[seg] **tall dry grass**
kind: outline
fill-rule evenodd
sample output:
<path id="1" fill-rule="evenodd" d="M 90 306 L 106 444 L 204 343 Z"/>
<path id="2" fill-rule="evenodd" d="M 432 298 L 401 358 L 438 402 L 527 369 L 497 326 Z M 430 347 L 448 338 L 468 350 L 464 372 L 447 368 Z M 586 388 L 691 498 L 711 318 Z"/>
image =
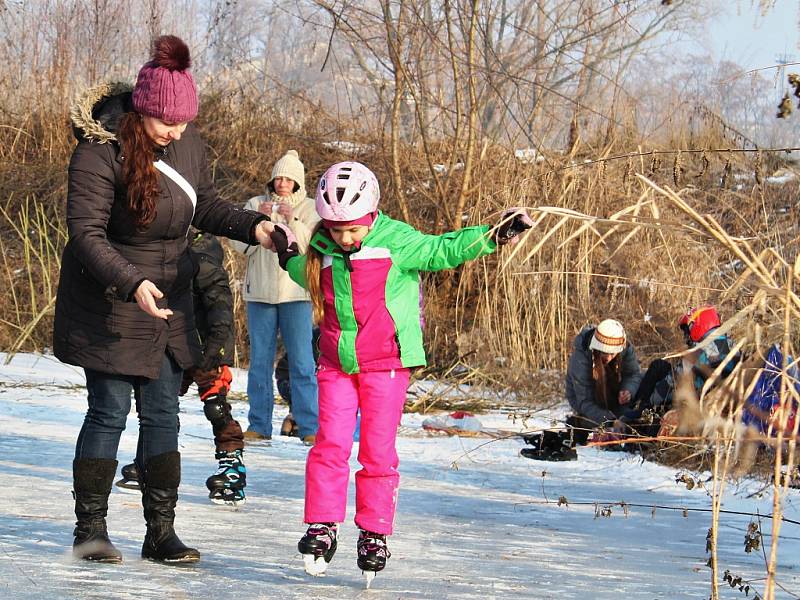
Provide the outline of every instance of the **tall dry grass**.
<path id="1" fill-rule="evenodd" d="M 522 386 L 531 370 L 562 367 L 572 338 L 582 325 L 610 316 L 623 320 L 641 356 L 658 356 L 680 344 L 673 323 L 689 304 L 720 302 L 723 314 L 737 309 L 744 296 L 724 293 L 739 274 L 737 257 L 715 245 L 707 233 L 688 226 L 688 219 L 635 177 L 637 173 L 674 185 L 676 166 L 669 158 L 641 157 L 584 165 L 583 161 L 634 150 L 607 144 L 598 155 L 548 156 L 543 162 L 521 163 L 508 149 L 486 143 L 478 154 L 467 208 L 461 217 L 463 224 L 495 223 L 504 207 L 527 206 L 537 224 L 523 244 L 450 272 L 425 276 L 426 338 L 433 364 L 444 365 L 466 355 L 468 364 L 493 372 L 494 378 Z M 2 348 L 43 349 L 49 345 L 50 323 L 46 311 L 32 328 L 30 323 L 52 300 L 60 250 L 64 241 L 65 178 L 71 143 L 66 122 L 32 114 L 18 129 L 0 128 L 0 229 L 4 245 L 4 275 L 9 282 L 0 293 L 0 308 L 5 316 L 0 336 Z M 306 165 L 309 194 L 322 171 L 334 161 L 354 158 L 368 163 L 377 173 L 384 190 L 383 209 L 398 217 L 397 192 L 389 183 L 392 165 L 386 138 L 357 139 L 321 110 L 303 110 L 291 128 L 267 104 L 222 93 L 205 97 L 200 122 L 210 147 L 211 166 L 222 198 L 238 204 L 263 191 L 272 164 L 286 149 L 297 148 Z M 755 183 L 753 157 L 749 155 L 729 155 L 685 156 L 679 166 L 685 197 L 702 214 L 708 214 L 761 250 L 771 247 L 790 261 L 796 247 L 796 216 L 784 187 Z M 458 196 L 461 182 L 458 169 L 432 180 L 427 165 L 448 157 L 446 141 L 428 147 L 429 157 L 418 147 L 402 147 L 400 162 L 411 223 L 423 231 L 442 232 L 456 216 L 448 198 Z M 246 363 L 246 332 L 240 298 L 237 302 L 237 329 L 242 363 Z M 360 143 L 365 151 L 352 155 L 322 144 L 343 139 Z M 233 282 L 242 281 L 243 261 L 232 253 L 227 257 Z M 28 283 L 19 288 L 22 271 Z"/>

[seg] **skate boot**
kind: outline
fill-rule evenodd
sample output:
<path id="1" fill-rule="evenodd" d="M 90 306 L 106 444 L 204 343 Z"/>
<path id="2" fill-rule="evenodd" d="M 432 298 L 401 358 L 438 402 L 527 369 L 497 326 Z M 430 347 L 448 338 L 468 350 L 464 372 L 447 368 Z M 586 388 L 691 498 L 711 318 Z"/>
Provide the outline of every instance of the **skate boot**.
<path id="1" fill-rule="evenodd" d="M 357 545 L 357 562 L 358 566 L 362 571 L 366 579 L 366 587 L 369 588 L 376 573 L 384 569 L 386 564 L 386 560 L 391 556 L 386 543 L 386 536 L 381 534 L 371 532 L 361 529 Z"/>
<path id="2" fill-rule="evenodd" d="M 577 454 L 571 434 L 571 430 L 561 431 L 554 431 L 546 430 L 538 433 L 523 436 L 524 441 L 531 446 L 521 449 L 520 454 L 524 457 L 536 460 L 557 461 L 566 461 L 577 460 Z"/>
<path id="3" fill-rule="evenodd" d="M 245 503 L 246 469 L 242 459 L 242 450 L 216 452 L 215 457 L 219 462 L 219 466 L 216 472 L 207 479 L 206 484 L 209 490 L 209 497 L 213 503 L 218 504 L 238 505 Z"/>
<path id="4" fill-rule="evenodd" d="M 115 485 L 122 491 L 128 493 L 136 493 L 140 492 L 140 485 L 139 481 L 140 477 L 138 468 L 135 463 L 131 463 L 123 466 L 121 469 L 122 478 L 115 482 Z"/>
<path id="5" fill-rule="evenodd" d="M 328 564 L 334 556 L 337 546 L 337 539 L 338 527 L 336 523 L 316 523 L 310 524 L 305 534 L 298 543 L 298 550 L 303 556 L 305 570 L 309 575 L 320 576 L 324 574 Z"/>

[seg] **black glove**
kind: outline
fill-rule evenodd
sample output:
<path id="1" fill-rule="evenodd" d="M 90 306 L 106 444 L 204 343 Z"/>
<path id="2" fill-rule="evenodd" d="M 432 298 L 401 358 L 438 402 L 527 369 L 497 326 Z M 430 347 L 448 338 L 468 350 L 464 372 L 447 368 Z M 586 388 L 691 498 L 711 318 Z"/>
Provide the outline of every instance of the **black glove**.
<path id="1" fill-rule="evenodd" d="M 533 222 L 530 218 L 525 210 L 521 208 L 512 208 L 505 211 L 501 217 L 501 222 L 494 234 L 494 241 L 499 245 L 504 245 L 516 239 L 519 235 L 533 226 Z"/>
<path id="2" fill-rule="evenodd" d="M 188 369 L 183 371 L 181 384 L 179 392 L 179 396 L 184 396 L 193 382 L 192 369 Z"/>
<path id="3" fill-rule="evenodd" d="M 201 371 L 216 371 L 219 367 L 222 359 L 221 348 L 214 349 L 214 348 L 209 347 L 204 350 L 203 358 L 198 366 Z"/>
<path id="4" fill-rule="evenodd" d="M 289 228 L 281 224 L 275 224 L 275 229 L 270 235 L 272 241 L 276 252 L 278 256 L 280 266 L 286 271 L 288 261 L 292 258 L 299 255 L 299 248 L 295 237 Z"/>

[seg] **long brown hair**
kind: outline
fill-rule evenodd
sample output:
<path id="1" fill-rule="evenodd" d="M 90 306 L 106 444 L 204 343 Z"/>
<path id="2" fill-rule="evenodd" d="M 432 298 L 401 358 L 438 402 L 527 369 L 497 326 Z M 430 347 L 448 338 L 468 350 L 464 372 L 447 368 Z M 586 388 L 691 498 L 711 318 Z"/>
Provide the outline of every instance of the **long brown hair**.
<path id="1" fill-rule="evenodd" d="M 123 179 L 127 187 L 128 209 L 135 220 L 137 229 L 144 229 L 156 218 L 156 202 L 160 191 L 159 174 L 154 165 L 153 143 L 145 130 L 141 116 L 134 112 L 129 112 L 122 118 L 117 134 L 124 158 L 122 168 Z"/>
<path id="2" fill-rule="evenodd" d="M 621 364 L 620 354 L 615 355 L 613 359 L 604 365 L 601 356 L 602 353 L 596 350 L 592 350 L 592 377 L 594 382 L 595 400 L 602 406 L 607 409 L 618 406 L 618 396 L 622 381 Z"/>
<path id="3" fill-rule="evenodd" d="M 312 304 L 313 321 L 318 324 L 321 323 L 324 315 L 324 299 L 321 288 L 321 273 L 323 254 L 309 244 L 306 253 L 306 288 L 309 293 Z M 312 233 L 311 240 L 322 227 L 321 222 L 317 224 Z"/>

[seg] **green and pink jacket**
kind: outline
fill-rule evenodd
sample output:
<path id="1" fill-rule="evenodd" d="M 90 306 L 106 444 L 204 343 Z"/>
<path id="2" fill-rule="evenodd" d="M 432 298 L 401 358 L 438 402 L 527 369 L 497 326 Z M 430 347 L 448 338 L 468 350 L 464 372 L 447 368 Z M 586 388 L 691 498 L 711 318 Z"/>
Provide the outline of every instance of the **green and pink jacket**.
<path id="1" fill-rule="evenodd" d="M 321 287 L 324 298 L 324 313 L 319 344 L 321 365 L 339 369 L 349 374 L 426 365 L 421 324 L 419 272 L 453 268 L 465 262 L 493 252 L 497 245 L 487 236 L 488 226 L 471 227 L 439 235 L 425 235 L 409 225 L 380 213 L 358 251 L 346 252 L 322 229 L 312 238 L 310 245 L 322 254 Z M 306 256 L 298 256 L 289 260 L 286 268 L 293 280 L 306 288 L 305 270 Z"/>

